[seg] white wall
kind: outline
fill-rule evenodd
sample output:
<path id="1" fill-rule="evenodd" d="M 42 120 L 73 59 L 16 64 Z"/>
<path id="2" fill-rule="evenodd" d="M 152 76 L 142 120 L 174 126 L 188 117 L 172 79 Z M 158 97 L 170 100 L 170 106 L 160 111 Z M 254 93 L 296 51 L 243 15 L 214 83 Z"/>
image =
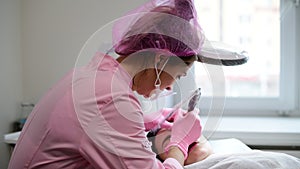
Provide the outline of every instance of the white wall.
<path id="1" fill-rule="evenodd" d="M 0 169 L 6 169 L 9 159 L 9 146 L 2 142 L 3 138 L 3 135 L 11 131 L 12 130 L 11 126 L 13 121 L 17 118 L 17 114 L 21 111 L 19 106 L 22 99 L 22 82 L 21 71 L 22 67 L 21 62 L 20 30 L 20 0 L 1 0 L 0 4 L 0 65 L 0 127 L 1 142 L 0 143 Z"/>
<path id="2" fill-rule="evenodd" d="M 24 97 L 26 101 L 35 102 L 61 77 L 74 66 L 77 57 L 80 50 L 88 38 L 101 27 L 119 17 L 127 11 L 137 6 L 146 0 L 132 0 L 128 1 L 120 0 L 101 0 L 103 1 L 95 0 L 28 0 L 22 1 L 23 13 L 23 40 L 22 38 L 24 65 L 24 84 L 23 88 L 24 92 Z"/>
<path id="3" fill-rule="evenodd" d="M 36 103 L 43 94 L 60 78 L 69 70 L 74 66 L 75 60 L 80 50 L 85 42 L 94 32 L 107 23 L 120 16 L 129 10 L 146 1 L 144 0 L 132 0 L 128 1 L 120 0 L 101 0 L 103 1 L 95 0 L 0 0 L 0 76 L 1 80 L 0 93 L 0 133 L 1 137 L 11 130 L 10 126 L 17 118 L 20 112 L 20 103 L 23 101 Z M 9 147 L 1 141 L 0 144 L 0 169 L 6 169 L 9 159 Z"/>

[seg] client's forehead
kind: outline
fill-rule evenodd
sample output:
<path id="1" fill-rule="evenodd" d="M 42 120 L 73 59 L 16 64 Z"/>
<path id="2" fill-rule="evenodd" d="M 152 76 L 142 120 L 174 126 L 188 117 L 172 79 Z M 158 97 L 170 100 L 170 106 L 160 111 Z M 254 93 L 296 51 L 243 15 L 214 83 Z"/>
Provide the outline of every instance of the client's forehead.
<path id="1" fill-rule="evenodd" d="M 171 130 L 170 130 L 163 129 L 159 131 L 155 137 L 155 145 L 157 150 L 159 154 L 163 152 L 164 152 L 164 146 L 166 146 L 166 142 L 167 144 L 171 136 Z"/>

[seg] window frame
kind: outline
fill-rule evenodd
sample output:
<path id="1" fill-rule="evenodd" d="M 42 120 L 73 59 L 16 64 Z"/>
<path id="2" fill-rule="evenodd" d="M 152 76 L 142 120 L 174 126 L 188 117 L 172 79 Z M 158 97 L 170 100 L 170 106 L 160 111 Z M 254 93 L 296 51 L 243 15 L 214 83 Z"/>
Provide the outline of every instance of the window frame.
<path id="1" fill-rule="evenodd" d="M 281 47 L 280 54 L 280 78 L 279 97 L 250 97 L 227 97 L 223 98 L 219 97 L 214 97 L 213 99 L 224 99 L 224 104 L 223 110 L 217 110 L 222 111 L 222 115 L 236 115 L 267 116 L 300 116 L 299 105 L 299 98 L 300 94 L 299 83 L 300 85 L 299 78 L 297 72 L 299 72 L 299 68 L 297 68 L 297 63 L 300 64 L 300 59 L 296 57 L 300 55 L 300 49 L 297 50 L 296 44 L 300 42 L 299 32 L 296 30 L 300 30 L 300 26 L 296 19 L 300 20 L 300 10 L 295 1 L 289 0 L 280 0 L 280 47 Z M 212 97 L 206 97 L 202 96 L 200 102 L 201 110 L 201 114 L 206 115 L 210 114 L 214 114 L 214 112 L 210 112 L 211 108 Z M 174 99 L 175 103 L 179 101 L 178 95 L 177 98 Z M 184 87 L 184 82 L 180 82 Z M 191 78 L 194 78 L 193 74 Z M 221 114 L 217 113 L 219 115 Z"/>

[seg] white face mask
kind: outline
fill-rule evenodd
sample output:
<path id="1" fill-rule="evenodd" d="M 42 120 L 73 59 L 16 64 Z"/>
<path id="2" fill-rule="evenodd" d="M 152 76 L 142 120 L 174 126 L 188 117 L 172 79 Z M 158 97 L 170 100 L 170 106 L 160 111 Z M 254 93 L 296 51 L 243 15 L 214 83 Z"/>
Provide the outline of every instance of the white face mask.
<path id="1" fill-rule="evenodd" d="M 168 61 L 167 59 L 166 61 L 162 67 L 160 71 L 161 72 L 158 72 L 157 65 L 156 63 L 155 65 L 155 69 L 157 78 L 156 78 L 154 86 L 155 86 L 155 89 L 151 91 L 149 99 L 152 100 L 154 100 L 160 97 L 169 96 L 177 93 L 170 91 L 169 91 L 165 89 L 163 90 L 160 89 L 161 81 L 159 77 L 163 70 L 166 65 L 166 64 Z"/>

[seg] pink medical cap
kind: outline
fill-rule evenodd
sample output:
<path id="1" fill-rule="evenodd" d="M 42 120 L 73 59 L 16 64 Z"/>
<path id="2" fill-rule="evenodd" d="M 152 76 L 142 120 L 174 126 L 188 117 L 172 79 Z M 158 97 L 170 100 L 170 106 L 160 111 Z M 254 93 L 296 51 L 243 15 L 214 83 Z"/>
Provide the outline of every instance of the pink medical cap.
<path id="1" fill-rule="evenodd" d="M 113 29 L 113 41 L 115 52 L 121 55 L 129 55 L 136 52 L 147 49 L 166 50 L 177 56 L 183 57 L 184 56 L 194 56 L 199 52 L 204 41 L 204 37 L 202 33 L 202 30 L 198 22 L 193 0 L 150 0 L 149 2 L 130 12 L 120 19 L 115 22 Z"/>

